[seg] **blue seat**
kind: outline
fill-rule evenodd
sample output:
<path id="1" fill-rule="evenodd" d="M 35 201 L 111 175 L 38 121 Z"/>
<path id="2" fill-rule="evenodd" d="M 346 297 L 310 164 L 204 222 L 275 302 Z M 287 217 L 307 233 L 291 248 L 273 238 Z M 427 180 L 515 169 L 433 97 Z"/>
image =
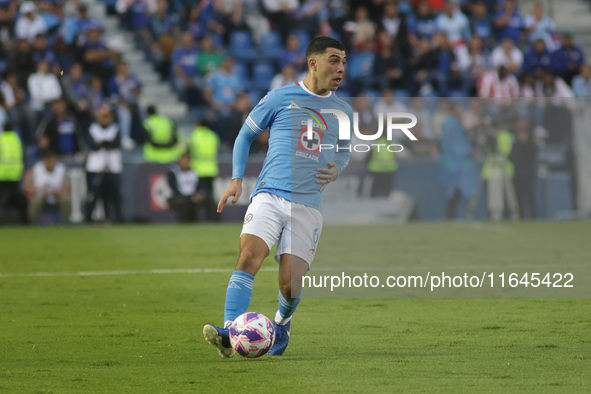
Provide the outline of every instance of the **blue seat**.
<path id="1" fill-rule="evenodd" d="M 238 75 L 243 79 L 246 80 L 250 79 L 248 68 L 248 64 L 238 61 L 237 60 L 234 64 L 234 72 Z"/>
<path id="2" fill-rule="evenodd" d="M 254 87 L 261 90 L 268 91 L 270 86 L 271 81 L 275 75 L 275 69 L 272 64 L 268 63 L 256 63 L 253 68 L 253 75 Z"/>
<path id="3" fill-rule="evenodd" d="M 449 93 L 449 97 L 462 98 L 468 97 L 468 95 L 466 91 L 462 90 L 451 90 Z"/>
<path id="4" fill-rule="evenodd" d="M 405 89 L 394 89 L 393 93 L 395 97 L 404 98 L 409 98 L 410 96 L 410 92 Z"/>
<path id="5" fill-rule="evenodd" d="M 236 61 L 234 65 L 234 73 L 238 75 L 244 83 L 244 90 L 247 91 L 254 88 L 254 84 L 250 75 L 250 69 L 249 64 L 245 63 L 241 61 Z"/>
<path id="6" fill-rule="evenodd" d="M 266 33 L 261 36 L 260 45 L 259 56 L 268 60 L 277 60 L 281 55 L 284 49 L 282 43 L 281 37 L 278 31 L 271 31 Z"/>
<path id="7" fill-rule="evenodd" d="M 253 47 L 252 41 L 252 37 L 248 31 L 233 31 L 230 36 L 230 43 L 229 54 L 236 59 L 248 61 L 256 59 L 256 52 Z"/>
<path id="8" fill-rule="evenodd" d="M 215 47 L 222 48 L 224 47 L 223 36 L 220 34 L 215 34 L 211 35 L 212 40 Z"/>
<path id="9" fill-rule="evenodd" d="M 256 106 L 265 94 L 265 93 L 267 93 L 260 90 L 254 89 L 252 90 L 251 90 L 247 93 L 249 97 L 251 106 L 253 107 Z"/>

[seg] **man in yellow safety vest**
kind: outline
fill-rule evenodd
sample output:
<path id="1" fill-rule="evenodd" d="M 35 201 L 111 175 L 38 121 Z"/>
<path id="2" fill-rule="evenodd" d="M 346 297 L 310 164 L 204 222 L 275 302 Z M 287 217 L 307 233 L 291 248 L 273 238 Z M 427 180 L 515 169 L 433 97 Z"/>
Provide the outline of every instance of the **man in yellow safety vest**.
<path id="1" fill-rule="evenodd" d="M 164 116 L 157 114 L 156 107 L 152 105 L 147 108 L 147 112 L 148 116 L 144 122 L 143 126 L 146 131 L 146 141 L 144 145 L 144 158 L 146 162 L 169 163 L 177 161 L 181 154 L 182 146 L 179 142 L 174 122 L 170 119 Z"/>
<path id="2" fill-rule="evenodd" d="M 20 182 L 23 174 L 24 166 L 23 146 L 20 137 L 16 132 L 12 130 L 12 125 L 6 121 L 2 132 L 0 132 L 0 222 L 5 219 L 6 213 L 6 208 L 13 207 L 18 210 L 20 221 L 24 224 L 28 223 L 27 206 L 27 201 L 20 189 Z"/>
<path id="3" fill-rule="evenodd" d="M 388 150 L 389 143 L 383 136 L 373 145 L 368 158 L 368 170 L 372 177 L 372 182 L 370 194 L 370 198 L 381 197 L 385 197 L 389 196 L 394 184 L 394 175 L 398 166 L 394 152 Z"/>
<path id="4" fill-rule="evenodd" d="M 200 183 L 207 192 L 205 204 L 207 208 L 207 221 L 215 221 L 219 220 L 219 215 L 217 215 L 217 205 L 214 199 L 214 178 L 219 174 L 218 161 L 218 152 L 220 141 L 218 134 L 211 130 L 206 120 L 199 120 L 190 138 L 189 145 L 191 156 L 191 166 L 195 171 L 199 177 Z"/>

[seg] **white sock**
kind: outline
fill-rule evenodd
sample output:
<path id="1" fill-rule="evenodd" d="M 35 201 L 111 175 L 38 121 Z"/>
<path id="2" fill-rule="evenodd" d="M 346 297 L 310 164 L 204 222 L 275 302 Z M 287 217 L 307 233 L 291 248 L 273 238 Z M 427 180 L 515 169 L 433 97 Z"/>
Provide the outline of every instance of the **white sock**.
<path id="1" fill-rule="evenodd" d="M 282 317 L 279 310 L 277 310 L 277 311 L 274 318 L 275 323 L 279 325 L 285 325 L 291 321 L 292 316 L 285 318 Z"/>

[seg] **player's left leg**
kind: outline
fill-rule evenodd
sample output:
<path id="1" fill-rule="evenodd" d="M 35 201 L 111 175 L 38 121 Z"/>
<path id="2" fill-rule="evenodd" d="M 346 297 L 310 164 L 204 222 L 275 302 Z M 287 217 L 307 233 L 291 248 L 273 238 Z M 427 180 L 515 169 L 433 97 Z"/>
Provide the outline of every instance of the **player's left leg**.
<path id="1" fill-rule="evenodd" d="M 216 347 L 219 353 L 222 358 L 229 358 L 233 356 L 234 352 L 230 344 L 229 331 L 230 324 L 240 315 L 246 312 L 251 300 L 254 277 L 261 266 L 264 259 L 269 252 L 269 248 L 265 241 L 255 235 L 247 234 L 243 234 L 241 238 L 240 247 L 240 253 L 236 268 L 231 277 L 227 288 L 225 304 L 224 317 L 225 322 L 224 327 L 219 327 L 212 324 L 206 324 L 203 329 L 203 335 L 207 342 Z"/>
<path id="2" fill-rule="evenodd" d="M 291 319 L 302 297 L 302 278 L 309 269 L 308 263 L 296 256 L 289 254 L 282 254 L 280 257 L 279 280 L 278 307 L 274 320 L 276 331 L 275 342 L 268 355 L 282 355 L 288 345 L 291 325 Z"/>
<path id="3" fill-rule="evenodd" d="M 276 332 L 276 337 L 274 345 L 269 352 L 269 355 L 282 355 L 288 344 L 291 325 L 291 318 L 302 297 L 302 280 L 314 259 L 319 239 L 322 229 L 322 214 L 316 209 L 297 203 L 291 203 L 290 210 L 290 219 L 281 236 L 275 257 L 280 265 L 279 276 L 279 284 L 280 290 L 278 296 L 279 306 L 274 321 Z"/>

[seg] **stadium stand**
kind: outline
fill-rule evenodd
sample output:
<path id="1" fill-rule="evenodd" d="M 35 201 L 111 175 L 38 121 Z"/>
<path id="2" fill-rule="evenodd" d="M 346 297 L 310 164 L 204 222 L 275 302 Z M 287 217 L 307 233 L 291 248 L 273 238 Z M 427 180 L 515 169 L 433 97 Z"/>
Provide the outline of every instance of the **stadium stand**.
<path id="1" fill-rule="evenodd" d="M 206 118 L 222 138 L 221 159 L 226 160 L 231 149 L 234 123 L 226 121 L 236 109 L 238 99 L 247 100 L 252 107 L 269 89 L 300 78 L 305 69 L 304 50 L 311 37 L 321 34 L 340 38 L 348 50 L 348 77 L 338 95 L 360 95 L 379 98 L 383 90 L 392 90 L 396 99 L 411 97 L 434 98 L 423 107 L 438 108 L 436 97 L 568 97 L 588 95 L 591 90 L 586 55 L 591 49 L 591 29 L 589 25 L 589 3 L 581 0 L 548 0 L 537 2 L 529 0 L 387 0 L 380 2 L 333 0 L 323 8 L 324 2 L 290 0 L 287 8 L 278 9 L 273 1 L 199 0 L 99 0 L 76 3 L 59 0 L 23 1 L 5 0 L 0 2 L 0 85 L 3 101 L 0 118 L 10 120 L 23 141 L 27 169 L 38 160 L 43 150 L 43 130 L 55 112 L 54 99 L 64 98 L 68 106 L 67 117 L 74 120 L 76 141 L 85 141 L 96 110 L 105 102 L 113 107 L 122 130 L 125 161 L 140 161 L 144 135 L 142 125 L 147 105 L 157 103 L 160 113 L 175 120 L 182 135 L 190 134 L 196 117 Z M 66 139 L 53 138 L 53 150 L 69 152 L 61 157 L 68 165 L 81 168 L 88 149 L 82 142 L 74 151 L 66 149 Z M 223 66 L 229 58 L 235 60 L 233 65 Z M 282 72 L 287 64 L 296 68 Z"/>

